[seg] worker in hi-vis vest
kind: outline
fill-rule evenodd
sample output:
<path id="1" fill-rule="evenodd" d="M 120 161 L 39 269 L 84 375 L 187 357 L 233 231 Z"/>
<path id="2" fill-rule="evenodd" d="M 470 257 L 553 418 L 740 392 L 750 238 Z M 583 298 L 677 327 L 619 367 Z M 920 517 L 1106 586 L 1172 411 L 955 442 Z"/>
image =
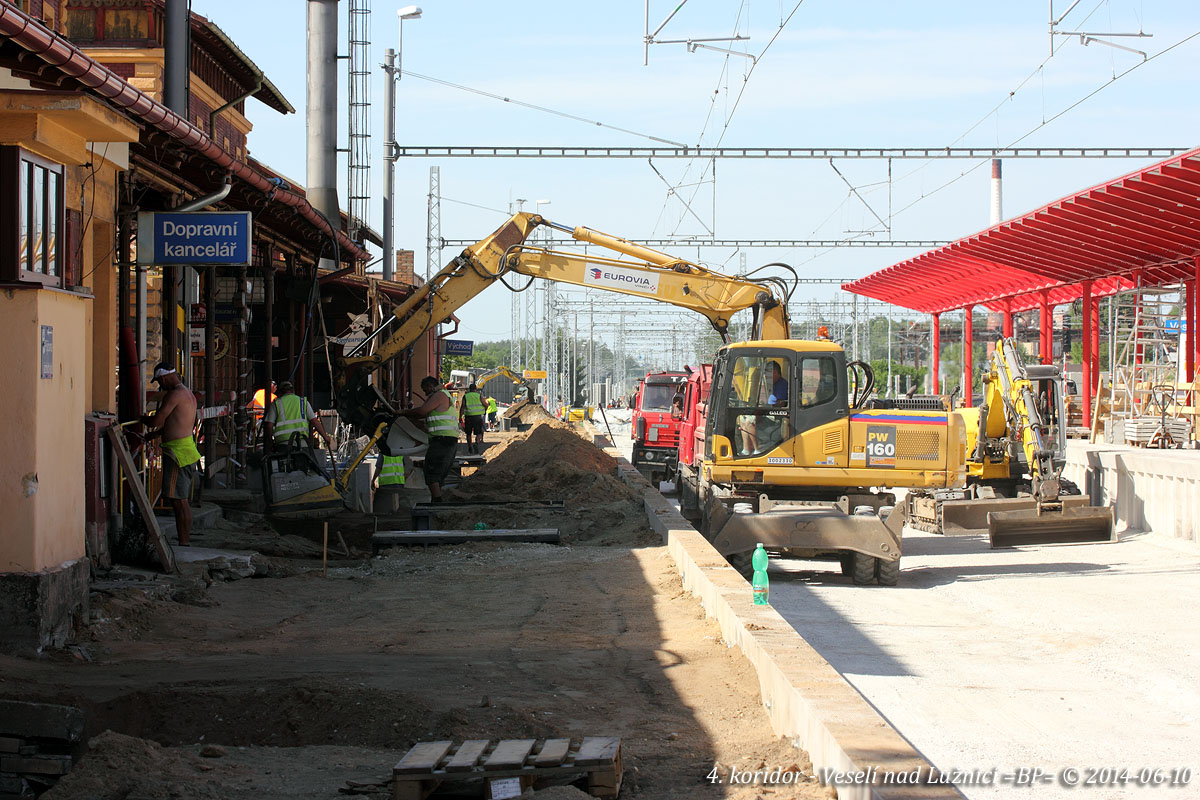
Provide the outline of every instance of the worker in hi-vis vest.
<path id="1" fill-rule="evenodd" d="M 488 430 L 497 430 L 498 403 L 495 397 L 486 397 L 487 427 Z"/>
<path id="2" fill-rule="evenodd" d="M 400 501 L 405 482 L 404 457 L 381 454 L 376 466 L 375 479 L 377 488 L 374 497 L 373 510 L 377 513 L 397 513 L 400 509 Z"/>
<path id="3" fill-rule="evenodd" d="M 448 475 L 455 462 L 459 432 L 453 398 L 450 393 L 441 388 L 441 382 L 431 375 L 421 380 L 420 387 L 426 398 L 424 403 L 401 412 L 400 416 L 425 419 L 429 438 L 423 469 L 426 483 L 430 491 L 432 502 L 442 503 L 442 484 Z"/>
<path id="4" fill-rule="evenodd" d="M 306 399 L 295 394 L 294 387 L 290 380 L 278 383 L 279 394 L 271 404 L 264 417 L 265 439 L 266 446 L 286 444 L 297 432 L 307 437 L 311 429 L 321 436 L 332 451 L 333 444 L 332 438 L 325 430 L 320 419 L 315 413 L 311 405 Z"/>
<path id="5" fill-rule="evenodd" d="M 486 401 L 473 380 L 462 397 L 459 408 L 459 419 L 466 434 L 468 454 L 477 454 L 482 452 L 483 446 L 484 419 L 486 411 Z"/>

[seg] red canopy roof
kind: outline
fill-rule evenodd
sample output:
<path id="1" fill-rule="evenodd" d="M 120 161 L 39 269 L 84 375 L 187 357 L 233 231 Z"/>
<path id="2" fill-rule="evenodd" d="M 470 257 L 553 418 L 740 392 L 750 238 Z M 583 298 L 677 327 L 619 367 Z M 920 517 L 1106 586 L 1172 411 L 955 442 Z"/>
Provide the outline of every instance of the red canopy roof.
<path id="1" fill-rule="evenodd" d="M 843 285 L 842 289 L 927 313 L 938 313 L 978 304 L 995 311 L 1028 309 L 1038 305 L 1042 291 L 1046 289 L 1051 305 L 1070 302 L 1082 295 L 1081 281 L 1091 280 L 1093 296 L 1103 296 L 1134 286 L 1140 272 L 1141 286 L 1171 284 L 1195 276 L 1194 258 L 1200 257 L 1200 148 L 1064 198 L 1032 212 Z"/>

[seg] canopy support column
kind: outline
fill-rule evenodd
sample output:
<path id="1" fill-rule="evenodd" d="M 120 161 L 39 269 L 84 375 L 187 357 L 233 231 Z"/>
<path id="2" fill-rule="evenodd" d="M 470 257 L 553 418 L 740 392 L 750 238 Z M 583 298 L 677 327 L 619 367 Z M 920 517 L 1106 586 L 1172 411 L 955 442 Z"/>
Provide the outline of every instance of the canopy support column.
<path id="1" fill-rule="evenodd" d="M 963 333 L 963 374 L 962 378 L 963 396 L 963 407 L 973 407 L 973 305 L 968 305 L 964 310 Z"/>
<path id="2" fill-rule="evenodd" d="M 1091 426 L 1092 402 L 1092 327 L 1096 321 L 1092 314 L 1092 280 L 1084 280 L 1082 284 L 1082 309 L 1083 315 L 1081 336 L 1082 340 L 1082 403 L 1082 417 L 1083 425 L 1090 430 Z"/>
<path id="3" fill-rule="evenodd" d="M 1052 321 L 1047 290 L 1042 290 L 1039 294 L 1038 306 L 1039 310 L 1039 356 L 1042 364 L 1051 364 L 1053 360 L 1053 350 Z"/>
<path id="4" fill-rule="evenodd" d="M 1186 343 L 1188 351 L 1187 364 L 1187 375 L 1189 382 L 1195 380 L 1196 374 L 1196 368 L 1200 363 L 1200 337 L 1195 330 L 1197 322 L 1200 322 L 1200 256 L 1194 259 L 1195 273 L 1188 296 L 1187 338 Z"/>
<path id="5" fill-rule="evenodd" d="M 931 394 L 936 395 L 940 394 L 939 380 L 940 368 L 940 315 L 936 313 L 932 314 L 931 333 Z"/>
<path id="6" fill-rule="evenodd" d="M 1002 318 L 1002 335 L 1006 338 L 1012 338 L 1014 335 L 1014 323 L 1012 307 L 1012 300 L 1010 299 L 1005 301 L 1005 306 Z"/>

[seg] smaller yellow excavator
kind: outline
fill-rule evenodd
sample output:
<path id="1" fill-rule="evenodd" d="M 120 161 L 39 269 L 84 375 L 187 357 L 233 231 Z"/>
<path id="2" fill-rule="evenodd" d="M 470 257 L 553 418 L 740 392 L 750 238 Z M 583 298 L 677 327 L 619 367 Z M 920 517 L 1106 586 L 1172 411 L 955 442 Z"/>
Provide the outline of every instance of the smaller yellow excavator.
<path id="1" fill-rule="evenodd" d="M 912 491 L 907 498 L 907 523 L 923 530 L 950 535 L 976 532 L 987 528 L 992 547 L 1055 543 L 1107 542 L 1115 540 L 1112 507 L 1090 507 L 1089 497 L 1061 476 L 1066 454 L 1066 416 L 1062 374 L 1055 365 L 1025 364 L 1015 339 L 1000 339 L 983 375 L 983 403 L 977 408 L 962 408 L 951 412 L 962 419 L 966 433 L 966 487 Z"/>

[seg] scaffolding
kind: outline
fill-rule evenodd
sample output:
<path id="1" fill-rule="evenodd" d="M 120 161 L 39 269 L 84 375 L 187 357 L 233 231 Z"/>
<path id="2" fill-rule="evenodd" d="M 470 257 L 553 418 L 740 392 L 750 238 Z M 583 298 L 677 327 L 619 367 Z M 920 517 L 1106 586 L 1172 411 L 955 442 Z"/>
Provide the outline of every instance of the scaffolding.
<path id="1" fill-rule="evenodd" d="M 369 92 L 370 0 L 349 0 L 349 17 L 348 34 L 349 38 L 348 81 L 349 93 L 348 116 L 348 174 L 347 178 L 348 200 L 347 210 L 348 224 L 348 236 L 355 241 L 362 241 L 370 198 L 370 148 L 369 115 L 370 103 Z"/>
<path id="2" fill-rule="evenodd" d="M 1107 409 L 1097 408 L 1097 417 L 1106 416 L 1110 420 L 1106 438 L 1110 441 L 1123 441 L 1131 444 L 1164 446 L 1182 443 L 1189 438 L 1190 421 L 1177 416 L 1176 394 L 1179 368 L 1181 324 L 1180 311 L 1186 300 L 1181 286 L 1153 287 L 1143 286 L 1139 283 L 1131 290 L 1113 295 L 1109 305 L 1109 328 L 1110 378 L 1106 399 Z"/>

